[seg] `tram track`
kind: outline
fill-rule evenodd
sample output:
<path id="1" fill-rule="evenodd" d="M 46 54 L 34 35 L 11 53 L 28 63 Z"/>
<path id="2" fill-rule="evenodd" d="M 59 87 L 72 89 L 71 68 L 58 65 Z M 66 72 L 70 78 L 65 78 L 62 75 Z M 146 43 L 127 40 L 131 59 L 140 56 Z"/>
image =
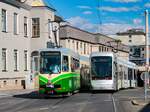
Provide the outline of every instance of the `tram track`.
<path id="1" fill-rule="evenodd" d="M 117 109 L 115 99 L 113 95 L 113 92 L 111 95 L 113 106 L 113 108 L 114 112 L 117 112 Z"/>

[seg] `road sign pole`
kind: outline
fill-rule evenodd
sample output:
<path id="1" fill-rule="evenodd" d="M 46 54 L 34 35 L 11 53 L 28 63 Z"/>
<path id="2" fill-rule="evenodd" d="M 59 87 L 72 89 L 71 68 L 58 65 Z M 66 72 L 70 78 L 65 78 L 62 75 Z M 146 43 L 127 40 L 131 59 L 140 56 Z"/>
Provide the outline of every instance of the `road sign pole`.
<path id="1" fill-rule="evenodd" d="M 145 77 L 144 84 L 144 99 L 147 100 L 147 90 L 148 88 L 147 89 L 148 84 L 147 84 L 149 80 L 149 76 L 148 78 L 149 72 L 149 24 L 148 26 L 149 22 L 149 19 L 148 21 L 149 16 L 148 18 L 149 13 L 147 9 L 145 12 L 145 37 L 146 51 L 146 64 L 145 68 L 146 72 L 145 75 L 144 79 Z"/>

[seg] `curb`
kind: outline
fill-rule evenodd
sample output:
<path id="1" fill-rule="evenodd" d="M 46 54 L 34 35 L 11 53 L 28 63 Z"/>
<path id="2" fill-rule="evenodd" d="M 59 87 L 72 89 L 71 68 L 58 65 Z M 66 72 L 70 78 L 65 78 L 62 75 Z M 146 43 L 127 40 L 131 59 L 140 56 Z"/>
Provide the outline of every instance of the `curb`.
<path id="1" fill-rule="evenodd" d="M 144 102 L 143 100 L 143 102 L 139 102 L 136 100 L 131 100 L 131 103 L 134 105 L 140 106 L 144 106 L 148 104 L 148 102 Z"/>

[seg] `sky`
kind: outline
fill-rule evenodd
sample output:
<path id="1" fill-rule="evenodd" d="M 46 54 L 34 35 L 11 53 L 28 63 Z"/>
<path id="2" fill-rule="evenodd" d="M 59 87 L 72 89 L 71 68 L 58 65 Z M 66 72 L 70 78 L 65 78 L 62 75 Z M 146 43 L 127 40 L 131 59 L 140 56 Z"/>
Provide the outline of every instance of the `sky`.
<path id="1" fill-rule="evenodd" d="M 144 12 L 146 9 L 150 10 L 150 0 L 45 0 L 48 1 L 50 5 L 54 5 L 52 6 L 57 10 L 57 14 L 70 23 L 71 25 L 90 32 L 97 33 L 102 33 L 108 35 L 113 35 L 117 33 L 117 32 L 121 32 L 134 28 L 144 29 L 145 19 Z"/>

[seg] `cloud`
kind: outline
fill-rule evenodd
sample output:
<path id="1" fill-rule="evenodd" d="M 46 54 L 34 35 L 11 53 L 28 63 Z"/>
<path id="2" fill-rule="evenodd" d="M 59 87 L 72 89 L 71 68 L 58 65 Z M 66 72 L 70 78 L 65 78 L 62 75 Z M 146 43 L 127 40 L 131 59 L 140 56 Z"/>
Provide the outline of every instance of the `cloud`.
<path id="1" fill-rule="evenodd" d="M 79 17 L 81 16 L 75 16 L 77 17 L 72 17 L 66 20 L 71 24 L 71 25 L 77 27 L 81 29 L 95 33 L 102 33 L 108 35 L 115 34 L 119 32 L 127 31 L 127 30 L 132 28 L 136 28 L 136 25 L 133 25 L 125 23 L 112 23 L 114 22 L 107 23 L 103 23 L 102 25 L 98 24 L 95 24 L 91 23 L 86 19 Z"/>
<path id="2" fill-rule="evenodd" d="M 150 3 L 146 3 L 145 6 L 145 7 L 149 8 L 150 7 Z"/>
<path id="3" fill-rule="evenodd" d="M 126 7 L 111 7 L 107 6 L 109 7 L 101 7 L 97 9 L 110 12 L 123 12 L 136 11 L 140 9 L 139 7 L 134 7 L 130 8 Z"/>
<path id="4" fill-rule="evenodd" d="M 92 11 L 84 11 L 83 14 L 88 15 L 92 14 Z"/>
<path id="5" fill-rule="evenodd" d="M 90 31 L 95 31 L 96 25 L 97 24 L 93 24 L 91 23 L 86 19 L 82 18 L 79 16 L 75 16 L 77 17 L 72 17 L 66 20 L 71 24 L 71 25 L 85 30 Z"/>
<path id="6" fill-rule="evenodd" d="M 78 8 L 83 9 L 93 9 L 89 6 L 77 6 Z"/>
<path id="7" fill-rule="evenodd" d="M 134 2 L 138 2 L 142 0 L 104 0 L 107 1 L 116 2 L 125 3 Z"/>
<path id="8" fill-rule="evenodd" d="M 101 25 L 100 24 L 99 28 L 101 32 L 101 33 L 111 35 L 111 34 L 115 34 L 119 32 L 122 32 L 127 31 L 127 30 L 132 28 L 133 27 L 129 24 L 125 24 L 124 22 L 124 24 L 114 23 L 105 23 Z"/>
<path id="9" fill-rule="evenodd" d="M 138 25 L 142 23 L 142 20 L 138 18 L 134 18 L 136 19 L 133 19 L 133 23 L 136 25 Z"/>

